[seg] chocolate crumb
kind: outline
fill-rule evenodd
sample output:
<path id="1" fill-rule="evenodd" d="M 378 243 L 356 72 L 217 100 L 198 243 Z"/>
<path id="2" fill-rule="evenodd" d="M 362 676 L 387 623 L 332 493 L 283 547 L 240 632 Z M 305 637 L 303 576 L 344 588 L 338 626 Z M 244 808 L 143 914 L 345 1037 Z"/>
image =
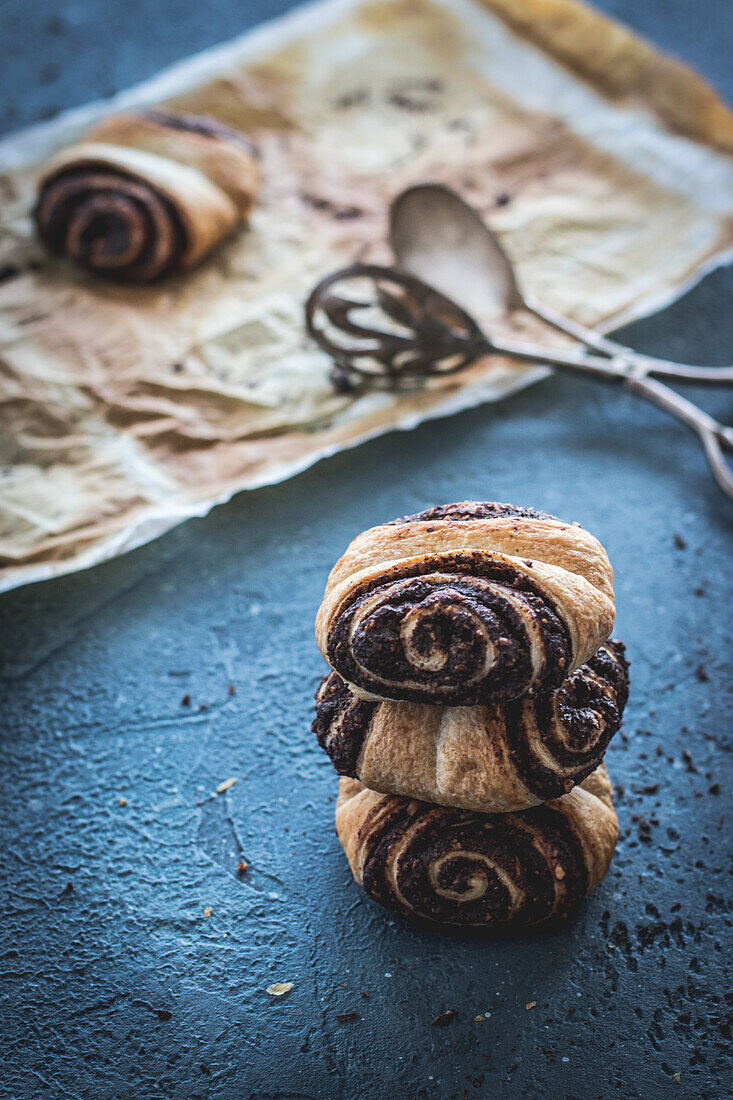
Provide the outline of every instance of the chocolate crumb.
<path id="1" fill-rule="evenodd" d="M 16 264 L 8 263 L 0 266 L 0 283 L 4 282 L 16 277 L 21 274 L 21 270 Z"/>
<path id="2" fill-rule="evenodd" d="M 708 789 L 708 793 L 717 797 L 720 793 L 720 784 L 715 781 Z"/>
<path id="3" fill-rule="evenodd" d="M 359 89 L 343 95 L 335 101 L 334 106 L 340 109 L 345 109 L 362 104 L 368 101 L 369 95 L 366 89 Z"/>
<path id="4" fill-rule="evenodd" d="M 156 1014 L 159 1020 L 164 1021 L 169 1021 L 172 1017 L 172 1013 L 168 1010 L 163 1008 L 159 1008 L 156 1010 Z"/>
<path id="5" fill-rule="evenodd" d="M 450 1009 L 436 1017 L 432 1022 L 432 1026 L 443 1027 L 448 1025 L 451 1023 L 457 1018 L 458 1014 L 456 1010 Z"/>
<path id="6" fill-rule="evenodd" d="M 687 542 L 682 536 L 677 533 L 673 535 L 674 546 L 680 550 L 685 550 L 687 547 Z"/>
<path id="7" fill-rule="evenodd" d="M 73 893 L 74 889 L 73 883 L 72 881 L 68 881 L 61 894 L 67 895 Z"/>
<path id="8" fill-rule="evenodd" d="M 682 758 L 686 766 L 687 773 L 697 773 L 697 769 L 694 763 L 692 756 L 688 750 L 682 750 Z"/>
<path id="9" fill-rule="evenodd" d="M 191 705 L 191 697 L 189 693 L 183 695 L 181 702 L 181 706 L 188 707 Z"/>

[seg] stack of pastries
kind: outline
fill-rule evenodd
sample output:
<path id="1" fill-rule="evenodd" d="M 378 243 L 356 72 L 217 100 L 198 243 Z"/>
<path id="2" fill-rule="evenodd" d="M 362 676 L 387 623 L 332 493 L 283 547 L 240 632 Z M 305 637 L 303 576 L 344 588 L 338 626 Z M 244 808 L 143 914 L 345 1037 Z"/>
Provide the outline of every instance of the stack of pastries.
<path id="1" fill-rule="evenodd" d="M 498 503 L 466 502 L 437 507 L 369 530 L 355 538 L 331 571 L 316 625 L 318 645 L 331 670 L 318 688 L 313 730 L 341 777 L 335 826 L 355 878 L 370 897 L 396 912 L 444 924 L 470 926 L 536 925 L 566 917 L 606 875 L 618 837 L 618 825 L 603 756 L 620 723 L 628 694 L 628 667 L 622 642 L 609 640 L 615 616 L 612 569 L 601 543 L 579 526 L 533 510 Z"/>

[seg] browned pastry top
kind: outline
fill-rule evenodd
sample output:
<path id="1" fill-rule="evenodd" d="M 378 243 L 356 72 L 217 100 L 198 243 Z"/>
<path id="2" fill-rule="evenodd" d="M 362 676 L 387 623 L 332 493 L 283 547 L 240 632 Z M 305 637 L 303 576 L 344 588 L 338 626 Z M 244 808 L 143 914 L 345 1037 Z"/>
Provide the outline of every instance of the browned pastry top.
<path id="1" fill-rule="evenodd" d="M 321 653 L 356 693 L 368 698 L 460 705 L 495 702 L 557 687 L 569 673 L 590 658 L 611 632 L 614 614 L 612 570 L 601 544 L 583 529 L 540 512 L 494 502 L 466 502 L 441 506 L 370 529 L 354 539 L 331 572 L 315 627 Z"/>

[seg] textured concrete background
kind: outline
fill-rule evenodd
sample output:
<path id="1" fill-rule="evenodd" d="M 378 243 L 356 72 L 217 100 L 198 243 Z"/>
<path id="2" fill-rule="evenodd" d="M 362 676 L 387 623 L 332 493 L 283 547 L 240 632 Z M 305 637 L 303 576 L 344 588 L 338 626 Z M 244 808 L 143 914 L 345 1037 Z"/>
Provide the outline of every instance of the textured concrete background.
<path id="1" fill-rule="evenodd" d="M 117 562 L 10 595 L 0 602 L 2 872 L 0 936 L 4 1097 L 349 1098 L 486 1098 L 724 1097 L 730 1095 L 730 856 L 731 852 L 730 545 L 733 511 L 711 483 L 694 438 L 652 409 L 583 381 L 553 379 L 508 402 L 389 437 L 327 462 L 283 486 L 246 495 Z M 485 498 L 529 504 L 581 522 L 605 542 L 617 570 L 618 632 L 630 649 L 633 688 L 624 732 L 611 745 L 607 762 L 617 785 L 622 840 L 608 878 L 568 928 L 495 942 L 408 928 L 363 897 L 353 883 L 332 828 L 336 778 L 309 733 L 312 692 L 323 670 L 311 630 L 327 570 L 355 531 L 442 500 Z M 138 0 L 119 6 L 100 1 L 3 0 L 0 116 L 8 129 L 134 82 L 179 56 L 230 36 L 288 4 Z M 603 5 L 707 72 L 731 99 L 729 0 L 608 1 Z M 641 349 L 702 362 L 732 359 L 731 272 L 719 272 L 672 309 L 624 334 Z M 733 415 L 731 396 L 697 392 L 719 416 Z M 295 983 L 290 995 L 274 1001 L 264 991 L 276 979 Z M 433 1017 L 452 1007 L 460 1015 L 446 1029 L 432 1027 Z M 221 796 L 209 797 L 218 783 L 236 775 L 237 783 Z M 243 878 L 234 871 L 240 857 L 250 864 Z"/>

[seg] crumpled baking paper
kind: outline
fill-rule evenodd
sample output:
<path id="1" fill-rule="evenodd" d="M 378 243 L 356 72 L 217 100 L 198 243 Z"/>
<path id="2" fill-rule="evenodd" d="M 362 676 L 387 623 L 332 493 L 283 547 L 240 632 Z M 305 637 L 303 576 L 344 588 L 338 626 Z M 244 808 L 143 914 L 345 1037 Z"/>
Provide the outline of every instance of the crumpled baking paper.
<path id="1" fill-rule="evenodd" d="M 287 478 L 321 458 L 381 433 L 503 396 L 545 375 L 545 370 L 493 357 L 414 393 L 337 396 L 329 381 L 330 362 L 303 333 L 303 301 L 318 278 L 359 258 L 388 263 L 386 216 L 389 200 L 409 183 L 435 179 L 455 186 L 498 230 L 527 291 L 566 315 L 606 329 L 664 305 L 730 253 L 733 242 L 733 117 L 702 79 L 574 0 L 325 0 L 180 65 L 114 101 L 76 111 L 0 143 L 0 384 L 0 590 L 85 567 L 140 545 L 237 492 Z M 108 286 L 45 254 L 33 237 L 30 216 L 37 166 L 55 149 L 79 136 L 103 112 L 154 102 L 214 116 L 254 137 L 263 157 L 263 187 L 251 223 L 192 274 L 144 290 Z"/>

